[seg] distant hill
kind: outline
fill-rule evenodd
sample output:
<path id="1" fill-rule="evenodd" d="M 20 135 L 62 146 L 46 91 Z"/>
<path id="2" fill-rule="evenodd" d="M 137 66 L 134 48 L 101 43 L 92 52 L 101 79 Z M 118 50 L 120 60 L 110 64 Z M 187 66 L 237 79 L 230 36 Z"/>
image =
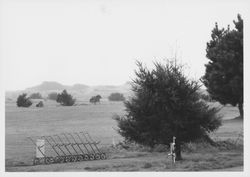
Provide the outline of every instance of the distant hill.
<path id="1" fill-rule="evenodd" d="M 64 85 L 60 83 L 51 81 L 46 81 L 36 86 L 30 87 L 24 90 L 18 91 L 7 91 L 5 94 L 6 98 L 16 99 L 18 95 L 22 93 L 26 93 L 30 94 L 36 92 L 40 92 L 43 97 L 47 97 L 48 94 L 52 92 L 60 92 L 65 89 L 71 94 L 78 99 L 85 100 L 87 100 L 92 96 L 99 94 L 105 99 L 106 98 L 112 93 L 117 92 L 124 94 L 125 97 L 128 97 L 130 95 L 131 91 L 129 82 L 124 83 L 126 84 L 120 85 L 108 85 L 90 86 L 82 84 L 75 84 L 71 86 L 69 85 Z"/>
<path id="2" fill-rule="evenodd" d="M 16 101 L 17 97 L 22 93 L 26 93 L 29 95 L 33 93 L 38 92 L 45 98 L 47 98 L 48 94 L 52 92 L 58 92 L 58 93 L 65 89 L 71 94 L 79 101 L 84 100 L 84 101 L 88 101 L 92 96 L 99 94 L 101 95 L 103 99 L 107 99 L 110 94 L 113 93 L 118 92 L 123 94 L 125 98 L 127 98 L 132 95 L 131 86 L 130 82 L 127 82 L 121 85 L 106 85 L 90 86 L 82 84 L 66 85 L 64 85 L 60 83 L 52 81 L 45 81 L 38 85 L 31 87 L 28 88 L 24 90 L 12 91 L 6 91 L 5 94 L 5 100 L 8 101 Z M 204 89 L 200 89 L 200 92 L 204 94 L 208 94 L 206 90 Z"/>
<path id="3" fill-rule="evenodd" d="M 57 82 L 48 81 L 44 81 L 46 82 L 43 82 L 39 85 L 25 89 L 27 91 L 48 91 L 59 90 L 68 89 L 69 87 L 70 86 L 63 85 Z"/>

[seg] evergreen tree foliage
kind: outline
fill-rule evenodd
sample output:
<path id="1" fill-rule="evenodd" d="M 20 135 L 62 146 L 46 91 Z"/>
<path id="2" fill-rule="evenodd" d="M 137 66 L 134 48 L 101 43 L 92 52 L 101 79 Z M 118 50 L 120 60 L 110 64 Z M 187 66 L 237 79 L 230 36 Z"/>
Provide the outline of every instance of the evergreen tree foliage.
<path id="1" fill-rule="evenodd" d="M 135 142 L 152 147 L 157 144 L 164 144 L 169 145 L 174 135 L 176 138 L 176 146 L 177 160 L 181 158 L 181 145 L 182 143 L 204 138 L 208 138 L 208 133 L 217 129 L 221 124 L 221 120 L 216 114 L 219 109 L 209 107 L 200 97 L 198 82 L 190 80 L 183 74 L 182 67 L 172 62 L 167 62 L 166 64 L 156 63 L 154 69 L 150 70 L 145 67 L 139 62 L 137 62 L 139 69 L 135 72 L 136 76 L 132 83 L 133 96 L 129 100 L 125 101 L 126 113 L 124 116 L 116 116 L 115 118 L 118 123 L 118 131 L 126 140 Z"/>
<path id="2" fill-rule="evenodd" d="M 211 39 L 207 44 L 206 55 L 210 62 L 204 66 L 206 66 L 206 70 L 205 74 L 202 79 L 203 82 L 206 87 L 208 92 L 213 100 L 219 101 L 222 104 L 230 104 L 234 106 L 238 106 L 240 114 L 243 119 L 243 21 L 240 15 L 238 15 L 238 21 L 234 21 L 235 29 L 230 30 L 229 25 L 227 29 L 219 29 L 217 23 L 215 24 L 215 28 L 212 30 Z"/>
<path id="3" fill-rule="evenodd" d="M 18 96 L 17 101 L 18 102 L 16 102 L 18 107 L 30 107 L 32 105 L 32 101 L 31 103 L 30 98 L 28 98 L 26 93 L 22 93 L 24 94 Z"/>
<path id="4" fill-rule="evenodd" d="M 62 105 L 65 106 L 70 106 L 74 105 L 74 104 L 76 100 L 74 99 L 73 99 L 72 95 L 68 94 L 66 90 L 62 90 L 64 91 L 60 94 L 58 94 L 57 99 L 56 101 Z"/>
<path id="5" fill-rule="evenodd" d="M 124 94 L 118 93 L 111 93 L 109 97 L 108 96 L 109 101 L 124 101 L 125 99 L 126 98 L 122 95 Z"/>

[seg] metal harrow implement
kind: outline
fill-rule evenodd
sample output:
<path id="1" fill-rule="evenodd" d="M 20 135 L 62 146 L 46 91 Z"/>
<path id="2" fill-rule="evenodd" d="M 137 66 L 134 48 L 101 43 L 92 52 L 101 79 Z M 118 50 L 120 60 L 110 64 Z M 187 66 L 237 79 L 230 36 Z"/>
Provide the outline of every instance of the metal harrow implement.
<path id="1" fill-rule="evenodd" d="M 107 158 L 106 153 L 102 152 L 98 147 L 99 142 L 94 141 L 91 137 L 87 132 L 75 132 L 71 133 L 64 133 L 53 135 L 36 137 L 36 141 L 34 137 L 26 137 L 36 146 L 36 157 L 34 157 L 33 162 L 34 165 L 45 164 L 60 163 L 77 162 L 81 161 L 98 160 L 103 160 Z M 44 152 L 46 148 L 46 153 Z"/>

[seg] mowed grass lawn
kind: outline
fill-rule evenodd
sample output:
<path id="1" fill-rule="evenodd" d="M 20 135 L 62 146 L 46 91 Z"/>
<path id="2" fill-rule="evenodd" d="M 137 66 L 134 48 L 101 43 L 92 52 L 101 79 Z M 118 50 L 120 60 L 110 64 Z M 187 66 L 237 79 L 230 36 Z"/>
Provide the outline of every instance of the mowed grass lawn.
<path id="1" fill-rule="evenodd" d="M 95 140 L 101 141 L 101 145 L 107 147 L 112 144 L 113 139 L 117 142 L 124 139 L 116 132 L 117 125 L 116 121 L 112 119 L 113 114 L 117 114 L 121 115 L 125 113 L 125 108 L 122 102 L 111 102 L 105 101 L 100 104 L 93 105 L 89 104 L 77 105 L 79 106 L 66 107 L 60 106 L 52 101 L 47 101 L 44 108 L 37 108 L 33 106 L 29 108 L 17 108 L 15 102 L 10 103 L 6 103 L 5 111 L 6 115 L 5 125 L 6 129 L 5 143 L 5 152 L 6 166 L 8 167 L 30 165 L 32 164 L 32 158 L 35 154 L 35 150 L 33 144 L 25 137 L 33 136 L 51 135 L 64 132 L 69 132 L 88 131 Z M 228 106 L 221 109 L 220 113 L 224 120 L 222 125 L 214 135 L 216 138 L 223 139 L 235 139 L 243 130 L 243 121 L 233 121 L 227 120 L 239 116 L 237 108 Z M 237 160 L 237 164 L 243 164 L 242 156 Z M 241 150 L 235 154 L 244 154 Z M 153 158 L 151 154 L 149 158 Z M 189 154 L 190 158 L 193 155 Z"/>

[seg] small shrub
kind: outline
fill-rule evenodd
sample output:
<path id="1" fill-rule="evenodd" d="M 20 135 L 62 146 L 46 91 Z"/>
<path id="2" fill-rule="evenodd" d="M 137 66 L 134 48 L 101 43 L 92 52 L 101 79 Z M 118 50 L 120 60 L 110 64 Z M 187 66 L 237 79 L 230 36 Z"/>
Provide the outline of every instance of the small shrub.
<path id="1" fill-rule="evenodd" d="M 99 95 L 95 95 L 97 96 L 92 96 L 89 101 L 91 103 L 96 104 L 98 101 L 100 104 L 100 99 L 103 98 Z"/>
<path id="2" fill-rule="evenodd" d="M 124 101 L 125 99 L 126 98 L 122 95 L 124 94 L 118 93 L 113 93 L 108 97 L 109 101 Z"/>
<path id="3" fill-rule="evenodd" d="M 44 105 L 42 101 L 40 101 L 37 105 L 36 103 L 36 107 L 44 107 Z"/>
<path id="4" fill-rule="evenodd" d="M 74 99 L 73 98 L 70 94 L 68 94 L 66 90 L 62 90 L 64 91 L 60 94 L 58 94 L 57 99 L 56 101 L 62 105 L 65 106 L 73 106 L 76 100 Z"/>
<path id="5" fill-rule="evenodd" d="M 28 94 L 24 93 L 23 94 L 18 96 L 17 101 L 18 102 L 16 102 L 18 107 L 28 107 L 32 105 L 32 101 L 31 103 L 30 98 L 26 97 L 27 95 Z"/>

